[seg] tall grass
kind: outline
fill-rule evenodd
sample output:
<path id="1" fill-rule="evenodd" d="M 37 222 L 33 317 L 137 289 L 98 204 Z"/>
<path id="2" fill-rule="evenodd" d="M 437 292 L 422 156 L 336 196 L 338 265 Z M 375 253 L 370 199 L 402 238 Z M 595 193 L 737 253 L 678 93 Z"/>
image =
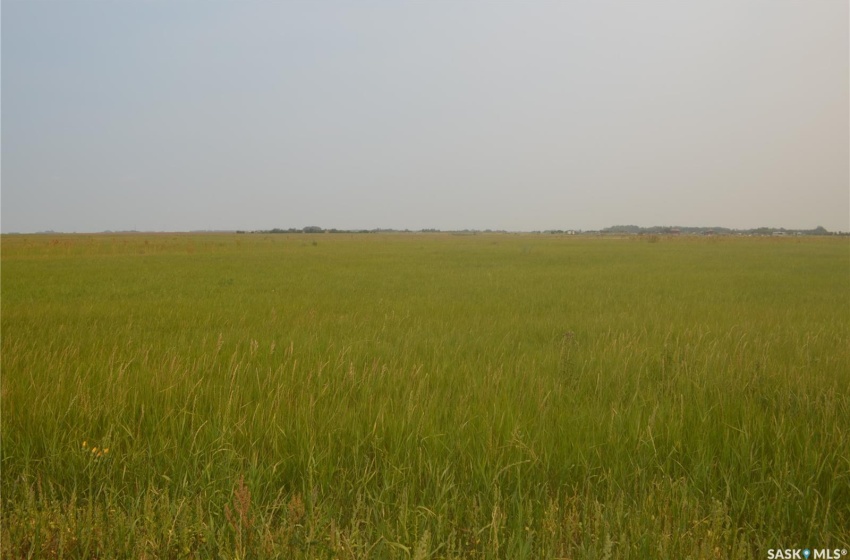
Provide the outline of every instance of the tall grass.
<path id="1" fill-rule="evenodd" d="M 595 239 L 551 236 L 329 235 L 4 236 L 2 240 L 2 550 L 3 557 L 300 558 L 764 558 L 769 548 L 850 546 L 850 449 L 845 428 L 850 410 L 850 257 L 847 240 L 823 239 Z"/>

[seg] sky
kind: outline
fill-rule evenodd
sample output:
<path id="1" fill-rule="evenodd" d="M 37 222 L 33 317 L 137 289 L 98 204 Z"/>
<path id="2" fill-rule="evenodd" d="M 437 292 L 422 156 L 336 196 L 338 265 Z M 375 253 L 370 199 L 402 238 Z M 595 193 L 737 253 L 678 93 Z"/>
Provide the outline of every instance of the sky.
<path id="1" fill-rule="evenodd" d="M 2 1 L 2 168 L 0 228 L 3 232 L 136 230 L 173 231 L 320 227 L 346 229 L 597 229 L 612 225 L 825 228 L 832 231 L 850 231 L 850 13 L 844 0 L 787 0 L 488 2 L 295 1 Z"/>

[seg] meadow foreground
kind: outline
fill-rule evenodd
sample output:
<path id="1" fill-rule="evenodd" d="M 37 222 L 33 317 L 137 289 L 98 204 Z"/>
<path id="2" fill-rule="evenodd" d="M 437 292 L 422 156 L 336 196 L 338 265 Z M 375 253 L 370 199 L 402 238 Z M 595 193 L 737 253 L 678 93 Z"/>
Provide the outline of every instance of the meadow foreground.
<path id="1" fill-rule="evenodd" d="M 771 548 L 850 548 L 850 320 L 850 255 L 847 238 L 607 238 L 498 234 L 100 235 L 2 236 L 2 558 L 766 558 Z"/>

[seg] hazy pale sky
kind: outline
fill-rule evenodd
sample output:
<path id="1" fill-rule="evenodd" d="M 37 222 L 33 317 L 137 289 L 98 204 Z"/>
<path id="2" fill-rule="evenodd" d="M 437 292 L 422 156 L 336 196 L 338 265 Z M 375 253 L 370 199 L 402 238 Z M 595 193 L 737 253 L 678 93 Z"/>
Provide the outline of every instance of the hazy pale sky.
<path id="1" fill-rule="evenodd" d="M 343 228 L 595 229 L 615 224 L 850 229 L 850 14 L 845 0 L 476 2 L 26 1 L 2 1 L 2 231 L 258 229 L 316 226 Z"/>

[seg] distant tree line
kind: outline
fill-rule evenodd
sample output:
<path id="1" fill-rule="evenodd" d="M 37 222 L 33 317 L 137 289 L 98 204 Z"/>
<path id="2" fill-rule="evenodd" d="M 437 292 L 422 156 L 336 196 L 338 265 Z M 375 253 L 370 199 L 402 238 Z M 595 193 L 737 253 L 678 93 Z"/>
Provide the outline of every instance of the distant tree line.
<path id="1" fill-rule="evenodd" d="M 736 229 L 720 227 L 709 227 L 663 226 L 643 227 L 632 225 L 617 225 L 600 230 L 600 233 L 615 234 L 652 234 L 661 235 L 665 234 L 708 235 L 763 235 L 767 236 L 780 234 L 781 235 L 835 235 L 820 225 L 813 229 L 793 229 L 762 227 L 749 229 Z"/>
<path id="2" fill-rule="evenodd" d="M 571 235 L 598 235 L 602 234 L 627 235 L 759 235 L 767 236 L 776 235 L 812 235 L 816 236 L 841 234 L 830 232 L 820 225 L 813 229 L 793 229 L 762 227 L 750 229 L 737 229 L 718 227 L 659 226 L 645 227 L 630 225 L 616 225 L 599 230 L 557 229 L 538 231 L 532 231 L 527 233 L 537 233 Z M 512 233 L 505 230 L 477 229 L 449 230 L 442 230 L 435 228 L 426 228 L 418 230 L 385 228 L 363 229 L 338 229 L 334 228 L 326 229 L 319 226 L 307 226 L 302 228 L 275 228 L 268 230 L 237 230 L 237 233 L 290 234 L 302 233 L 306 234 L 337 233 L 359 234 L 378 233 L 409 233 L 413 231 L 421 233 L 441 233 L 464 234 L 493 233 Z"/>

